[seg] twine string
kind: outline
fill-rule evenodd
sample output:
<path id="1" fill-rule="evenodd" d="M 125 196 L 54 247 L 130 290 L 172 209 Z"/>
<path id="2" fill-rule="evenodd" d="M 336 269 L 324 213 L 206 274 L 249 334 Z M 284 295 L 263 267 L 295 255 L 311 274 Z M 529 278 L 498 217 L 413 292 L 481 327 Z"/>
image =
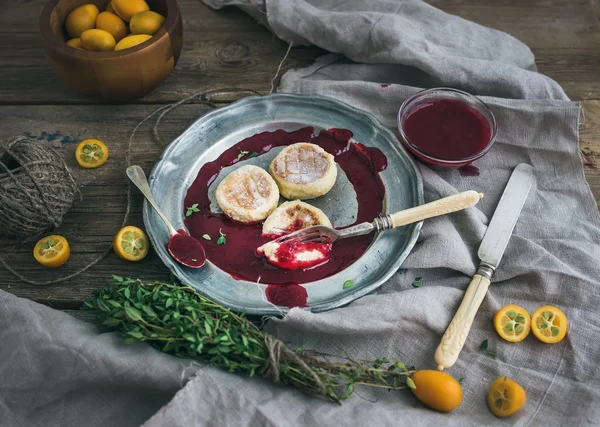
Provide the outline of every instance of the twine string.
<path id="1" fill-rule="evenodd" d="M 261 376 L 274 382 L 279 382 L 280 378 L 280 363 L 284 361 L 292 362 L 300 369 L 311 377 L 318 388 L 321 395 L 326 395 L 326 388 L 322 381 L 300 356 L 290 349 L 280 340 L 268 334 L 264 334 L 264 341 L 268 356 L 261 371 Z"/>
<path id="2" fill-rule="evenodd" d="M 290 41 L 288 47 L 288 48 L 283 58 L 280 62 L 277 69 L 275 74 L 271 81 L 271 88 L 269 93 L 271 94 L 274 92 L 275 88 L 275 82 L 277 78 L 278 77 L 282 67 L 290 52 L 293 45 L 293 41 Z"/>

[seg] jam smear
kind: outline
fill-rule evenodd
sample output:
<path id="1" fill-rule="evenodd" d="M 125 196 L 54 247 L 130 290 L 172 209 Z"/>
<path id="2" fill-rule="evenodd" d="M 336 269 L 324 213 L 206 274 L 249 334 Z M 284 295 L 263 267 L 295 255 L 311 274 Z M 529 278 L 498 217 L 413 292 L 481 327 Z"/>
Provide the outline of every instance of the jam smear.
<path id="1" fill-rule="evenodd" d="M 280 285 L 268 285 L 265 292 L 267 300 L 273 304 L 290 308 L 297 307 L 307 307 L 307 292 L 305 288 L 298 284 L 282 284 Z"/>
<path id="2" fill-rule="evenodd" d="M 203 266 L 206 260 L 206 255 L 202 243 L 195 238 L 187 234 L 184 230 L 180 229 L 177 234 L 171 235 L 168 245 L 168 250 L 170 253 L 176 260 L 185 265 L 192 268 L 198 268 Z"/>
<path id="3" fill-rule="evenodd" d="M 460 101 L 449 99 L 443 99 L 426 103 L 418 107 L 409 114 L 404 121 L 403 126 L 404 133 L 411 143 L 428 155 L 446 160 L 458 160 L 473 156 L 485 149 L 489 142 L 492 134 L 492 130 L 486 117 L 474 108 Z"/>
<path id="4" fill-rule="evenodd" d="M 285 146 L 300 142 L 309 142 L 320 146 L 332 155 L 354 187 L 357 196 L 358 210 L 355 223 L 370 222 L 382 213 L 385 189 L 379 173 L 387 167 L 387 161 L 382 152 L 375 148 L 365 146 L 357 142 L 350 143 L 353 133 L 344 129 L 321 130 L 316 136 L 312 127 L 305 127 L 292 132 L 281 130 L 256 134 L 241 141 L 222 153 L 217 159 L 202 166 L 195 180 L 188 190 L 184 202 L 184 208 L 197 203 L 199 211 L 184 219 L 185 225 L 192 236 L 198 238 L 207 233 L 213 240 L 203 242 L 207 259 L 236 279 L 273 285 L 298 284 L 316 281 L 335 274 L 352 264 L 365 252 L 373 240 L 374 234 L 345 239 L 332 247 L 328 261 L 311 269 L 301 270 L 285 270 L 274 267 L 256 253 L 256 249 L 269 241 L 269 237 L 262 237 L 262 224 L 242 224 L 231 220 L 223 214 L 212 213 L 209 188 L 223 168 L 244 161 L 238 158 L 240 151 L 255 152 L 260 156 L 275 147 Z M 216 245 L 220 231 L 228 236 L 225 244 Z"/>
<path id="5" fill-rule="evenodd" d="M 461 176 L 466 177 L 470 177 L 479 176 L 480 172 L 479 168 L 471 164 L 467 164 L 458 168 L 458 170 Z"/>

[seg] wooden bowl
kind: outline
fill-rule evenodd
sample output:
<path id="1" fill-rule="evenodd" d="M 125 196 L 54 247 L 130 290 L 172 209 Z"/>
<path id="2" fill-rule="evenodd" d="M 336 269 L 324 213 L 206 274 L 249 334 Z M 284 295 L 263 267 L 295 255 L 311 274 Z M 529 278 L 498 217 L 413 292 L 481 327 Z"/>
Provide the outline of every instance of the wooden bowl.
<path id="1" fill-rule="evenodd" d="M 64 26 L 66 18 L 70 12 L 79 6 L 90 3 L 94 4 L 103 12 L 106 8 L 109 0 L 51 0 L 42 11 L 39 22 L 41 39 L 46 56 L 54 70 L 67 84 L 77 91 L 106 100 L 115 101 L 126 101 L 140 97 L 151 91 L 167 77 L 175 67 L 181 51 L 183 39 L 182 19 L 176 0 L 147 0 L 150 9 L 166 17 L 163 27 L 147 41 L 131 48 L 118 51 L 104 52 L 85 51 L 73 48 L 65 44 L 68 39 Z"/>

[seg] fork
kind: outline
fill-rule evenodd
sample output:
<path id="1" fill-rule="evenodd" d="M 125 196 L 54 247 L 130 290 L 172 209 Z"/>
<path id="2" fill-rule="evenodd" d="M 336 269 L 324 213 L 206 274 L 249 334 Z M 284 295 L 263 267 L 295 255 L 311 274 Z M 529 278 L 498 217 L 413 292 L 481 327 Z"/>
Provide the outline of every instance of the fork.
<path id="1" fill-rule="evenodd" d="M 379 232 L 409 224 L 430 218 L 462 210 L 475 205 L 484 195 L 475 191 L 469 190 L 409 209 L 399 211 L 392 214 L 376 218 L 371 222 L 366 222 L 338 230 L 322 225 L 318 225 L 299 230 L 273 240 L 273 243 L 311 242 L 322 243 L 332 243 L 340 239 L 370 234 L 374 230 Z"/>

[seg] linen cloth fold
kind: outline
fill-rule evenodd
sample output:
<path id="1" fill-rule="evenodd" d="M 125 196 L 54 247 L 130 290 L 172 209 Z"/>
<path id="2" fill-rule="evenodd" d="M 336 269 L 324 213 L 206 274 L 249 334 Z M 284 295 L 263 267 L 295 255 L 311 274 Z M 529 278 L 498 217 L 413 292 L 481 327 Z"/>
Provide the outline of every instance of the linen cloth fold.
<path id="1" fill-rule="evenodd" d="M 356 396 L 338 406 L 259 379 L 245 378 L 164 355 L 142 345 L 125 346 L 112 334 L 98 334 L 96 329 L 64 314 L 4 293 L 0 294 L 0 425 L 34 426 L 107 425 L 136 425 L 147 419 L 143 426 L 297 426 L 364 425 L 458 426 L 507 424 L 492 415 L 485 404 L 488 386 L 500 375 L 517 380 L 527 392 L 527 404 L 507 422 L 518 426 L 600 425 L 600 322 L 596 313 L 600 304 L 600 223 L 597 206 L 584 177 L 578 145 L 579 104 L 570 101 L 556 82 L 536 72 L 533 55 L 525 45 L 508 35 L 442 12 L 419 0 L 390 1 L 328 0 L 203 0 L 212 7 L 237 6 L 252 15 L 282 39 L 293 44 L 314 44 L 332 52 L 308 67 L 285 73 L 278 91 L 329 96 L 369 112 L 394 131 L 398 109 L 403 100 L 422 88 L 445 85 L 459 88 L 481 96 L 495 113 L 499 126 L 497 141 L 490 152 L 476 162 L 480 176 L 463 177 L 458 171 L 435 171 L 421 164 L 426 202 L 471 188 L 486 194 L 475 208 L 426 221 L 415 248 L 394 277 L 375 292 L 341 308 L 317 314 L 294 308 L 281 320 L 271 320 L 266 326 L 267 331 L 293 344 L 335 353 L 342 351 L 356 357 L 395 357 L 420 368 L 434 368 L 433 354 L 478 265 L 477 249 L 514 166 L 522 162 L 533 165 L 536 179 L 487 296 L 482 305 L 457 364 L 448 371 L 456 378 L 463 377 L 464 401 L 452 414 L 439 414 L 424 407 L 411 394 L 358 388 Z M 531 336 L 516 345 L 502 341 L 493 330 L 492 318 L 497 309 L 509 303 L 521 305 L 530 312 L 547 303 L 562 308 L 569 320 L 569 332 L 561 344 L 545 345 Z M 486 338 L 496 358 L 478 348 Z M 420 289 L 410 286 L 416 277 L 423 277 Z"/>

